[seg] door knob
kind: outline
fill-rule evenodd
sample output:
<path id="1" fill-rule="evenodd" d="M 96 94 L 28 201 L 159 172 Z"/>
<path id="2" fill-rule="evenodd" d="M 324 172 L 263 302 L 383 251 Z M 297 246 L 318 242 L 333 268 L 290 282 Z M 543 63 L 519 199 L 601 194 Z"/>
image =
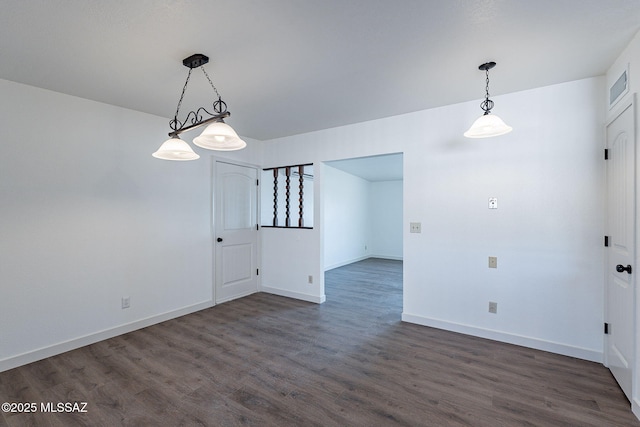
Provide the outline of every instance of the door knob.
<path id="1" fill-rule="evenodd" d="M 625 268 L 623 265 L 619 264 L 616 267 L 616 271 L 620 273 L 627 271 L 628 275 L 632 273 L 632 269 L 631 265 L 627 265 Z"/>
<path id="2" fill-rule="evenodd" d="M 218 237 L 217 240 L 217 242 L 221 242 L 224 240 L 220 237 Z"/>

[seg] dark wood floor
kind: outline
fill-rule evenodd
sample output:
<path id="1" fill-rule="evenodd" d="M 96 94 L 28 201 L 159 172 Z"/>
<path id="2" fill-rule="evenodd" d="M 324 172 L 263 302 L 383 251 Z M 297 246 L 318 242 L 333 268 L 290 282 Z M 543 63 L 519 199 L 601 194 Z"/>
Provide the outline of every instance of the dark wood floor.
<path id="1" fill-rule="evenodd" d="M 0 414 L 0 425 L 19 426 L 120 426 L 197 426 L 253 425 L 260 426 L 373 426 L 397 425 L 414 426 L 640 426 L 608 370 L 599 364 L 400 322 L 402 299 L 402 265 L 400 261 L 368 260 L 326 272 L 327 303 L 318 305 L 266 294 L 254 295 L 5 372 L 0 374 L 0 402 L 87 402 L 87 413 Z"/>

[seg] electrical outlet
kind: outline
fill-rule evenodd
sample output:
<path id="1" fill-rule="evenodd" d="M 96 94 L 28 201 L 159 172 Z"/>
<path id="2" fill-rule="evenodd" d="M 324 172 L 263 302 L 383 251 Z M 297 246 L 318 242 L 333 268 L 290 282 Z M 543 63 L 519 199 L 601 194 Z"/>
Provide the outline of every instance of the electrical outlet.
<path id="1" fill-rule="evenodd" d="M 122 297 L 121 304 L 121 308 L 124 309 L 129 308 L 130 306 L 130 297 Z"/>
<path id="2" fill-rule="evenodd" d="M 309 284 L 313 284 L 313 277 L 314 276 L 310 275 L 308 277 L 308 282 Z"/>
<path id="3" fill-rule="evenodd" d="M 497 302 L 489 302 L 489 313 L 496 314 L 497 314 Z"/>
<path id="4" fill-rule="evenodd" d="M 491 268 L 497 268 L 497 257 L 493 256 L 489 256 L 488 261 L 488 267 Z"/>
<path id="5" fill-rule="evenodd" d="M 410 233 L 421 233 L 421 223 L 419 222 L 411 222 L 410 225 Z"/>
<path id="6" fill-rule="evenodd" d="M 488 208 L 491 209 L 497 209 L 498 207 L 498 199 L 495 197 L 490 197 L 488 200 Z"/>

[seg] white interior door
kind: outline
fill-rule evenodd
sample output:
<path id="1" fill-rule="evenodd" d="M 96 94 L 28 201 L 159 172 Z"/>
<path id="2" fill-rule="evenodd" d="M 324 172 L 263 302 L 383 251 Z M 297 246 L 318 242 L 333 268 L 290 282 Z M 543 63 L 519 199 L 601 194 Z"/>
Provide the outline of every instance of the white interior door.
<path id="1" fill-rule="evenodd" d="M 215 276 L 215 302 L 219 303 L 245 296 L 257 292 L 257 249 L 258 241 L 257 220 L 258 216 L 257 191 L 257 169 L 218 161 L 216 163 L 214 209 Z"/>
<path id="2" fill-rule="evenodd" d="M 632 378 L 632 370 L 634 361 L 634 277 L 637 273 L 635 263 L 635 144 L 634 125 L 635 115 L 633 103 L 629 105 L 607 125 L 606 133 L 608 154 L 607 169 L 607 234 L 609 238 L 609 247 L 607 251 L 606 279 L 606 313 L 609 332 L 606 336 L 606 363 L 627 397 L 631 402 Z"/>

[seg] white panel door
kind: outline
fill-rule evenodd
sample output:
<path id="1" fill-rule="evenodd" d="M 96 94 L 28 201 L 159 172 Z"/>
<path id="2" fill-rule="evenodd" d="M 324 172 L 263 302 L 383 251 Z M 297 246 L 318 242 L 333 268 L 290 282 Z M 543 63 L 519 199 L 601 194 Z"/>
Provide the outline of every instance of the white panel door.
<path id="1" fill-rule="evenodd" d="M 609 333 L 606 337 L 607 344 L 606 355 L 608 367 L 631 402 L 632 376 L 632 369 L 634 361 L 634 277 L 636 273 L 634 263 L 635 251 L 635 160 L 634 111 L 633 104 L 629 104 L 607 127 L 606 132 L 608 154 L 607 169 L 607 234 L 609 238 L 609 247 L 607 251 L 606 310 Z"/>
<path id="2" fill-rule="evenodd" d="M 257 218 L 258 209 L 257 202 L 257 169 L 218 161 L 216 165 L 214 206 L 215 284 L 215 302 L 220 303 L 248 295 L 257 292 L 257 247 L 258 243 Z"/>

